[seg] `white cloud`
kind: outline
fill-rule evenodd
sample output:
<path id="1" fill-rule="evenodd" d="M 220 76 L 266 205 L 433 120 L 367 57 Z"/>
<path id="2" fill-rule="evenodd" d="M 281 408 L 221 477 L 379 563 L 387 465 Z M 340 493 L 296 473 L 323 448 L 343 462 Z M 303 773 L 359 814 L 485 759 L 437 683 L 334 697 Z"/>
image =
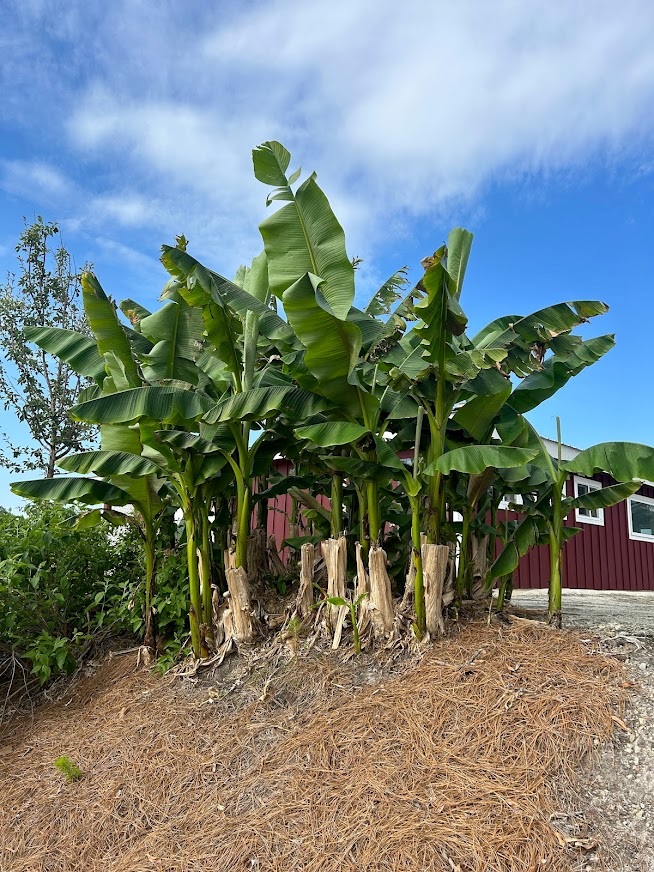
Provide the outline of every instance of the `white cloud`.
<path id="1" fill-rule="evenodd" d="M 39 161 L 11 160 L 0 160 L 0 186 L 9 193 L 18 195 L 37 194 L 46 201 L 66 195 L 71 189 L 71 184 L 64 174 L 49 164 Z"/>
<path id="2" fill-rule="evenodd" d="M 91 202 L 90 212 L 104 221 L 114 221 L 123 226 L 127 227 L 142 226 L 152 218 L 154 210 L 152 201 L 140 196 L 120 192 L 115 194 L 95 197 Z"/>
<path id="3" fill-rule="evenodd" d="M 281 138 L 307 170 L 315 168 L 349 234 L 351 252 L 368 257 L 392 235 L 410 232 L 415 216 L 438 215 L 446 226 L 448 209 L 466 202 L 471 210 L 486 185 L 505 178 L 584 170 L 592 162 L 626 155 L 642 167 L 653 134 L 650 109 L 654 95 L 654 6 L 647 0 L 597 1 L 590 10 L 586 0 L 520 2 L 516 0 L 463 0 L 455 4 L 441 0 L 313 0 L 282 0 L 225 8 L 163 2 L 154 16 L 150 4 L 117 2 L 105 13 L 81 3 L 67 4 L 57 39 L 75 41 L 74 72 L 52 77 L 52 54 L 37 49 L 46 36 L 35 25 L 46 13 L 30 12 L 17 44 L 32 60 L 34 81 L 49 100 L 55 134 L 76 157 L 77 209 L 105 233 L 146 226 L 167 238 L 183 230 L 197 250 L 227 269 L 256 252 L 265 191 L 252 177 L 250 148 L 268 138 Z M 10 40 L 5 40 L 7 67 L 16 69 Z M 52 177 L 48 191 L 56 195 L 57 180 Z"/>

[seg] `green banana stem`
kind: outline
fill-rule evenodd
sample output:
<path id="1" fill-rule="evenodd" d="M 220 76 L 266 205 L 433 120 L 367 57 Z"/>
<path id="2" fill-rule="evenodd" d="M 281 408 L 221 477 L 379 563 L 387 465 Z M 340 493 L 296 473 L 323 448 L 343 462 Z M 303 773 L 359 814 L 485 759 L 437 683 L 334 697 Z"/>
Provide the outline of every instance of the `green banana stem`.
<path id="1" fill-rule="evenodd" d="M 371 481 L 366 482 L 367 506 L 368 524 L 370 543 L 376 545 L 380 544 L 381 530 L 381 525 L 379 511 L 379 495 L 377 482 Z"/>
<path id="2" fill-rule="evenodd" d="M 202 607 L 202 620 L 206 628 L 206 637 L 209 642 L 213 642 L 214 637 L 213 628 L 213 613 L 211 579 L 211 548 L 209 519 L 206 511 L 207 507 L 203 505 L 199 520 L 201 536 L 201 543 L 199 551 L 199 561 Z"/>
<path id="3" fill-rule="evenodd" d="M 550 570 L 549 590 L 548 594 L 550 623 L 561 626 L 562 595 L 562 564 L 564 516 L 563 512 L 562 493 L 567 477 L 565 471 L 561 471 L 562 449 L 560 420 L 557 416 L 558 464 L 551 495 L 552 501 L 552 517 L 549 526 Z"/>
<path id="4" fill-rule="evenodd" d="M 469 581 L 470 553 L 470 526 L 472 514 L 472 510 L 467 508 L 463 517 L 462 532 L 460 549 L 458 570 L 456 582 L 456 599 L 460 603 Z"/>
<path id="5" fill-rule="evenodd" d="M 412 514 L 412 558 L 415 571 L 414 586 L 414 603 L 416 618 L 416 625 L 421 639 L 426 631 L 426 612 L 423 569 L 421 549 L 420 506 L 420 497 L 409 497 Z"/>
<path id="6" fill-rule="evenodd" d="M 151 649 L 155 649 L 156 635 L 155 618 L 152 605 L 153 598 L 155 591 L 156 559 L 154 526 L 149 519 L 144 517 L 143 539 L 146 563 L 145 586 L 145 601 L 144 616 L 145 620 L 144 635 L 144 645 Z"/>
<path id="7" fill-rule="evenodd" d="M 200 633 L 200 622 L 202 615 L 202 604 L 198 566 L 196 525 L 190 501 L 183 507 L 187 538 L 187 560 L 191 603 L 189 613 L 189 619 L 193 651 L 196 657 L 207 657 L 209 653 Z"/>

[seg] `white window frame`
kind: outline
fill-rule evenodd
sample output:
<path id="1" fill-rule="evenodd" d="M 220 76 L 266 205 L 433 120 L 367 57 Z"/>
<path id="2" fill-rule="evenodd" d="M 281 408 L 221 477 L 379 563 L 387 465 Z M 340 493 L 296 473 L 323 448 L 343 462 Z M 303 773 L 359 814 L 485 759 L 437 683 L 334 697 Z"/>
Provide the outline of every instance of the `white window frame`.
<path id="1" fill-rule="evenodd" d="M 579 509 L 575 507 L 575 522 L 590 524 L 597 526 L 604 526 L 604 508 L 596 509 L 598 513 L 597 518 L 581 514 Z M 574 494 L 575 499 L 580 496 L 578 488 L 579 484 L 587 486 L 590 490 L 600 490 L 604 486 L 598 481 L 578 476 L 574 476 L 573 480 Z"/>
<path id="2" fill-rule="evenodd" d="M 522 494 L 511 493 L 503 495 L 497 509 L 506 510 L 509 508 L 509 504 L 513 503 L 516 505 L 523 505 Z"/>
<path id="3" fill-rule="evenodd" d="M 654 542 L 654 534 L 650 535 L 633 531 L 633 522 L 631 510 L 631 504 L 632 500 L 643 503 L 647 505 L 654 506 L 654 499 L 639 494 L 630 496 L 626 501 L 627 509 L 627 514 L 629 537 L 632 540 L 650 542 Z"/>

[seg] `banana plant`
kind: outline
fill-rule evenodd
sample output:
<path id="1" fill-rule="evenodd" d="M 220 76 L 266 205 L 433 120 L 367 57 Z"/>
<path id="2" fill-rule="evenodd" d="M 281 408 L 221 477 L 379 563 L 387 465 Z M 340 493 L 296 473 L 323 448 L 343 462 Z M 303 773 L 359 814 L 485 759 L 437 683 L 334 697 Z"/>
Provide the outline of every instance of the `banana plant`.
<path id="1" fill-rule="evenodd" d="M 558 457 L 551 457 L 543 440 L 525 420 L 524 427 L 532 449 L 538 453 L 528 462 L 544 472 L 547 477 L 530 498 L 524 498 L 520 511 L 522 516 L 511 537 L 490 569 L 491 578 L 508 576 L 516 569 L 520 558 L 534 545 L 544 540 L 549 544 L 550 568 L 548 607 L 550 623 L 561 627 L 562 591 L 563 581 L 562 560 L 565 543 L 578 532 L 579 528 L 565 526 L 564 521 L 571 510 L 577 508 L 592 509 L 607 508 L 628 498 L 640 488 L 644 480 L 651 480 L 654 473 L 654 448 L 636 443 L 620 442 L 602 443 L 581 451 L 573 460 L 562 461 L 560 421 L 557 417 Z M 590 476 L 600 472 L 606 473 L 616 480 L 616 484 L 605 486 L 576 497 L 565 497 L 565 484 L 569 475 L 575 473 Z"/>

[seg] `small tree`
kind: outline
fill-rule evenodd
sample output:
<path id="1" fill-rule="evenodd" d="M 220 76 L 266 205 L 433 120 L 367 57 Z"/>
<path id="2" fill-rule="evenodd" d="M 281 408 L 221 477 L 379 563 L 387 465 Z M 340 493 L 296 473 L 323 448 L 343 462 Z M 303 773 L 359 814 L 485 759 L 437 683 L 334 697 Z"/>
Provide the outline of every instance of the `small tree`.
<path id="1" fill-rule="evenodd" d="M 0 450 L 0 465 L 16 472 L 27 469 L 41 469 L 48 479 L 54 476 L 56 463 L 71 452 L 84 450 L 93 436 L 94 427 L 71 420 L 68 411 L 77 401 L 80 391 L 87 384 L 69 365 L 27 342 L 24 328 L 35 325 L 57 327 L 84 333 L 89 332 L 80 302 L 80 283 L 71 256 L 63 246 L 57 225 L 39 216 L 33 224 L 25 226 L 16 248 L 20 268 L 19 275 L 9 274 L 4 286 L 0 288 L 0 342 L 3 354 L 0 360 L 0 402 L 29 427 L 34 445 L 18 446 L 4 433 L 6 448 Z"/>

